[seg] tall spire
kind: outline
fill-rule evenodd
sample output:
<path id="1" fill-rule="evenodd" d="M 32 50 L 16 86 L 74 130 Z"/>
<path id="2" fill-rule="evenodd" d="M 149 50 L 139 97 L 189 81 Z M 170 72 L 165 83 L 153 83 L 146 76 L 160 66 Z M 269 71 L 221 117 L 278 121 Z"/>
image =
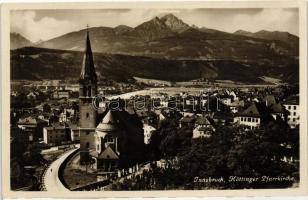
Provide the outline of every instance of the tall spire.
<path id="1" fill-rule="evenodd" d="M 80 77 L 80 81 L 88 80 L 96 82 L 97 78 L 94 65 L 93 57 L 90 40 L 89 33 L 88 25 L 87 24 L 86 37 L 86 41 L 84 54 L 82 67 Z"/>

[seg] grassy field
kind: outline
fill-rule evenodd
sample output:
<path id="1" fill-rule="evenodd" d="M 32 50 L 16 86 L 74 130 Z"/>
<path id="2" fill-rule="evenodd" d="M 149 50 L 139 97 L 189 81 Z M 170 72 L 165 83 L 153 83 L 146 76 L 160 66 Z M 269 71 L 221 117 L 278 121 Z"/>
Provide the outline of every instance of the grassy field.
<path id="1" fill-rule="evenodd" d="M 69 189 L 72 189 L 86 185 L 97 181 L 96 174 L 93 170 L 90 169 L 90 167 L 81 166 L 79 163 L 79 154 L 77 154 L 70 160 L 72 161 L 69 161 L 64 170 L 64 179 L 66 183 L 69 187 Z"/>

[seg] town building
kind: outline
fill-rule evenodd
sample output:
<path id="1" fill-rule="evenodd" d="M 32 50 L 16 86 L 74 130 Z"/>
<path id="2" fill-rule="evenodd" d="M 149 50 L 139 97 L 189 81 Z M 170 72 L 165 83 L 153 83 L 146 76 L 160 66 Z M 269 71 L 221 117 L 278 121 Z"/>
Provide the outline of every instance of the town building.
<path id="1" fill-rule="evenodd" d="M 199 138 L 206 138 L 210 137 L 215 130 L 215 124 L 213 120 L 208 117 L 202 116 L 203 117 L 198 117 L 196 121 L 194 131 L 193 129 L 193 134 L 192 138 L 194 139 Z"/>
<path id="2" fill-rule="evenodd" d="M 44 127 L 43 130 L 43 139 L 44 143 L 52 146 L 55 145 L 60 145 L 69 143 L 72 141 L 71 136 L 71 130 L 69 126 L 68 127 L 66 123 L 56 123 L 52 125 L 54 126 L 48 127 Z"/>
<path id="3" fill-rule="evenodd" d="M 63 112 L 60 114 L 59 118 L 59 122 L 67 122 L 71 121 L 74 116 L 75 112 L 75 111 L 74 109 L 70 109 L 64 108 Z"/>
<path id="4" fill-rule="evenodd" d="M 56 90 L 53 94 L 53 98 L 55 99 L 59 99 L 66 98 L 66 99 L 70 98 L 70 90 Z"/>
<path id="5" fill-rule="evenodd" d="M 30 99 L 36 99 L 39 94 L 38 92 L 33 91 L 31 92 L 30 92 L 27 94 L 27 98 Z"/>
<path id="6" fill-rule="evenodd" d="M 151 140 L 151 136 L 154 134 L 157 129 L 153 126 L 146 122 L 143 124 L 144 136 L 144 142 L 145 144 L 149 144 Z"/>
<path id="7" fill-rule="evenodd" d="M 260 127 L 261 123 L 262 123 L 269 120 L 271 116 L 270 115 L 270 110 L 266 107 L 264 103 L 257 103 L 255 102 L 245 110 L 242 112 L 238 113 L 234 119 L 234 122 L 236 122 L 242 125 L 251 130 Z"/>
<path id="8" fill-rule="evenodd" d="M 239 101 L 241 100 L 236 100 L 232 102 L 229 106 L 231 112 L 234 113 L 238 113 L 245 105 L 245 104 L 243 100 Z"/>
<path id="9" fill-rule="evenodd" d="M 288 118 L 287 116 L 287 121 L 290 127 L 293 128 L 297 127 L 299 125 L 300 121 L 300 117 L 299 102 L 299 97 L 297 96 L 291 96 L 283 102 L 282 103 L 284 107 L 289 113 Z"/>
<path id="10" fill-rule="evenodd" d="M 43 127 L 47 126 L 48 125 L 48 121 L 42 120 L 35 117 L 29 116 L 28 117 L 22 118 L 19 119 L 17 123 L 18 128 L 19 128 L 24 132 L 22 133 L 26 134 L 29 139 L 29 142 L 37 141 L 41 138 L 43 138 Z"/>

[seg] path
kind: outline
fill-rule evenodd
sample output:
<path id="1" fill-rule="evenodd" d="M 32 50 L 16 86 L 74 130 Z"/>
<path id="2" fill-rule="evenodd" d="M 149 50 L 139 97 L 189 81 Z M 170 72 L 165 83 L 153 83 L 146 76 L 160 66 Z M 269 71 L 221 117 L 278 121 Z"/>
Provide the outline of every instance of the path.
<path id="1" fill-rule="evenodd" d="M 49 166 L 44 175 L 43 179 L 43 183 L 46 190 L 49 191 L 55 192 L 60 191 L 69 191 L 62 183 L 59 178 L 58 175 L 59 168 L 60 166 L 69 155 L 73 153 L 76 149 L 72 149 L 62 155 L 61 156 L 61 157 L 56 160 Z"/>

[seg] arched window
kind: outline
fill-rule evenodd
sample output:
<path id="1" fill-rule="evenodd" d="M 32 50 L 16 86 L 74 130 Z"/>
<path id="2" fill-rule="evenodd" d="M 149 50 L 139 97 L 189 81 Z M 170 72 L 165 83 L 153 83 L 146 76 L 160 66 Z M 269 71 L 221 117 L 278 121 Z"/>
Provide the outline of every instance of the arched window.
<path id="1" fill-rule="evenodd" d="M 89 118 L 89 113 L 86 113 L 86 118 Z"/>
<path id="2" fill-rule="evenodd" d="M 91 86 L 88 86 L 88 96 L 91 97 Z"/>
<path id="3" fill-rule="evenodd" d="M 86 148 L 89 148 L 89 142 L 86 143 Z"/>

